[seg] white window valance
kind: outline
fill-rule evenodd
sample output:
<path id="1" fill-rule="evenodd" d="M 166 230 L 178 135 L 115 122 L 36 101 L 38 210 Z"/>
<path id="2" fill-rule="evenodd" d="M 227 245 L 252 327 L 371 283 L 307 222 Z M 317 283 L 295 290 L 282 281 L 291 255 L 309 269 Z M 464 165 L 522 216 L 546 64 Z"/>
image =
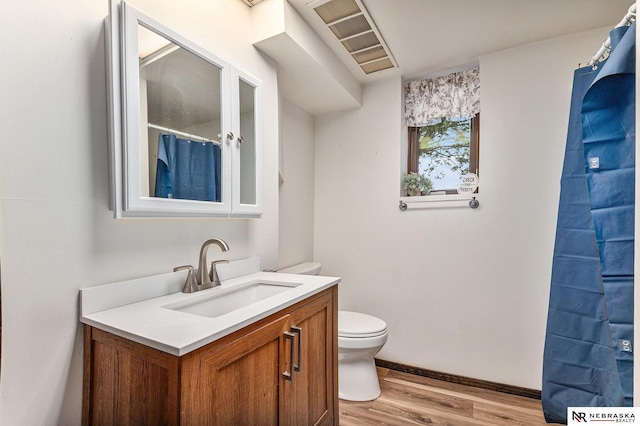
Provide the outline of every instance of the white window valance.
<path id="1" fill-rule="evenodd" d="M 405 125 L 417 127 L 424 125 L 435 119 L 444 118 L 461 118 L 472 117 L 480 112 L 480 87 L 479 68 L 473 69 L 431 79 L 410 82 L 405 85 Z"/>

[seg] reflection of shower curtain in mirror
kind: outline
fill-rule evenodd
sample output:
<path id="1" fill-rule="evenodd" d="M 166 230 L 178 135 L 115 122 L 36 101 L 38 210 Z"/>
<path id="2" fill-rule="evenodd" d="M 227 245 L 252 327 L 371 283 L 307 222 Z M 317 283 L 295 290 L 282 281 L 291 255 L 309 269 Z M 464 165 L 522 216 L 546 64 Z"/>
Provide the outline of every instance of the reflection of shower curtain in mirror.
<path id="1" fill-rule="evenodd" d="M 546 420 L 550 422 L 566 423 L 567 407 L 613 407 L 633 404 L 633 337 L 635 162 L 635 25 L 612 30 L 611 38 L 613 50 L 607 61 L 575 71 L 566 149 L 562 176 L 543 364 L 542 403 Z"/>
<path id="2" fill-rule="evenodd" d="M 158 154 L 155 193 L 156 197 L 221 202 L 220 168 L 221 162 L 220 147 L 210 142 L 198 142 L 181 139 L 172 134 L 160 134 L 158 141 Z"/>

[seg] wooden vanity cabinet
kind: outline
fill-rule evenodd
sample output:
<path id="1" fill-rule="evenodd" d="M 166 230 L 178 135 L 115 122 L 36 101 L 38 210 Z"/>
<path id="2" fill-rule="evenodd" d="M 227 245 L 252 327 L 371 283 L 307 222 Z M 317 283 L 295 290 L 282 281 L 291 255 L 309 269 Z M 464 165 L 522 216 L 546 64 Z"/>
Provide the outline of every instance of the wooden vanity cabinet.
<path id="1" fill-rule="evenodd" d="M 90 425 L 338 425 L 337 354 L 337 287 L 335 286 L 181 357 L 174 356 L 89 326 L 85 326 L 83 425 Z"/>

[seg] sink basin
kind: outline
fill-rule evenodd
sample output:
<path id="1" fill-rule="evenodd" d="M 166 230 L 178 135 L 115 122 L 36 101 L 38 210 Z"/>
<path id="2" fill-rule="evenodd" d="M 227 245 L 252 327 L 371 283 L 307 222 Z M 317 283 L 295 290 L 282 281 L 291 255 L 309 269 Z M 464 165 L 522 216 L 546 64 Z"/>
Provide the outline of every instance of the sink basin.
<path id="1" fill-rule="evenodd" d="M 283 283 L 253 282 L 233 286 L 232 288 L 217 287 L 210 290 L 205 290 L 206 294 L 197 295 L 185 301 L 178 302 L 163 306 L 164 308 L 201 316 L 215 318 L 274 296 L 297 287 L 300 283 Z"/>

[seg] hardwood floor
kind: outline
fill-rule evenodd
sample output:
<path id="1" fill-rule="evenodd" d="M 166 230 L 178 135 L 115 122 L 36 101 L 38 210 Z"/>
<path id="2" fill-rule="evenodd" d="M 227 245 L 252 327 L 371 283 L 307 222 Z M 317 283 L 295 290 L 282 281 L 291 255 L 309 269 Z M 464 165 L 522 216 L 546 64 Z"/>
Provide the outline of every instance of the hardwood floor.
<path id="1" fill-rule="evenodd" d="M 527 426 L 546 425 L 539 400 L 441 381 L 378 367 L 382 395 L 374 401 L 364 402 L 353 402 L 340 400 L 340 426 L 397 425 L 443 425 L 456 426 L 479 425 L 522 425 Z"/>

